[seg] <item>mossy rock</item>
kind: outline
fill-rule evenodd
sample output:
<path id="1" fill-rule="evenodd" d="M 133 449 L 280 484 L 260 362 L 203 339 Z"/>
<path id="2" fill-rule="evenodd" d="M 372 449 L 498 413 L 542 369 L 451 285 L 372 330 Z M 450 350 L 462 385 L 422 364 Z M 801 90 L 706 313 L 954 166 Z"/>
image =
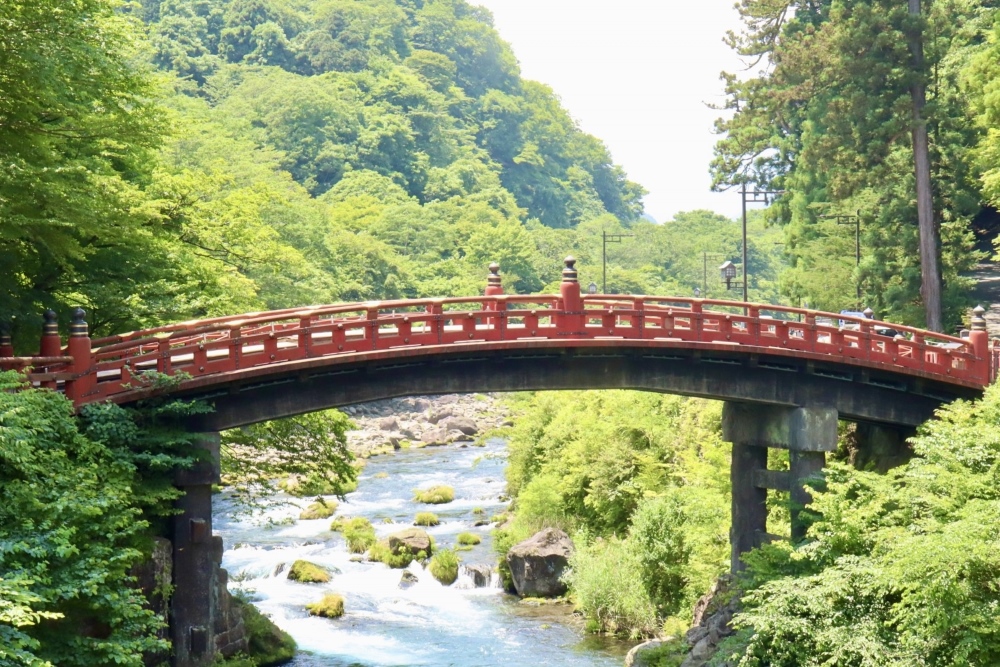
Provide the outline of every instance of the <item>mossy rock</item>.
<path id="1" fill-rule="evenodd" d="M 388 473 L 384 471 L 377 473 L 372 477 L 375 479 L 385 479 L 389 477 Z"/>
<path id="2" fill-rule="evenodd" d="M 344 615 L 344 600 L 343 596 L 335 593 L 327 593 L 320 601 L 305 605 L 310 615 L 328 618 L 338 618 Z"/>
<path id="3" fill-rule="evenodd" d="M 421 512 L 416 515 L 414 521 L 414 526 L 437 526 L 441 523 L 437 515 L 430 512 Z"/>
<path id="4" fill-rule="evenodd" d="M 297 645 L 290 635 L 279 628 L 253 605 L 238 598 L 234 597 L 231 603 L 239 608 L 243 619 L 248 645 L 246 656 L 253 665 L 261 667 L 270 667 L 287 663 L 293 659 L 297 651 Z"/>
<path id="5" fill-rule="evenodd" d="M 305 520 L 326 519 L 332 516 L 335 512 L 338 506 L 338 502 L 319 497 L 298 515 L 300 520 Z"/>
<path id="6" fill-rule="evenodd" d="M 427 553 L 423 551 L 419 551 L 415 554 L 408 551 L 403 551 L 395 554 L 390 548 L 387 540 L 382 540 L 373 545 L 369 551 L 369 558 L 371 561 L 380 562 L 393 569 L 401 569 L 405 568 L 414 560 L 422 562 L 428 558 Z"/>
<path id="7" fill-rule="evenodd" d="M 416 490 L 414 498 L 417 502 L 428 504 L 444 504 L 452 502 L 455 496 L 453 487 L 445 485 L 438 485 L 425 490 Z"/>
<path id="8" fill-rule="evenodd" d="M 482 542 L 482 538 L 476 534 L 468 532 L 462 532 L 457 537 L 457 542 L 459 545 L 468 546 L 478 545 Z"/>
<path id="9" fill-rule="evenodd" d="M 438 552 L 431 559 L 428 568 L 431 573 L 438 581 L 444 585 L 450 585 L 457 580 L 460 560 L 457 554 L 454 550 L 445 549 Z"/>
<path id="10" fill-rule="evenodd" d="M 326 583 L 330 581 L 331 576 L 328 570 L 316 564 L 303 560 L 296 560 L 291 567 L 286 578 L 293 581 L 297 581 L 301 583 Z"/>
<path id="11" fill-rule="evenodd" d="M 480 516 L 485 515 L 486 511 L 481 507 L 477 507 L 472 510 L 472 514 L 475 515 Z"/>

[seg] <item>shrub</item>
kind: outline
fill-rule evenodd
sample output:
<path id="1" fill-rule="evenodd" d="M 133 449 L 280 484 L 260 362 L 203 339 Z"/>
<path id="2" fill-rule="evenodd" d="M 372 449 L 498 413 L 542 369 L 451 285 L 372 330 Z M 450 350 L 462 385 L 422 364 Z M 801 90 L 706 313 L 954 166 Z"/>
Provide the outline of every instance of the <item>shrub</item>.
<path id="1" fill-rule="evenodd" d="M 684 532 L 687 522 L 684 505 L 673 495 L 664 497 L 647 499 L 641 502 L 634 516 L 627 540 L 631 545 L 640 565 L 640 576 L 644 587 L 663 615 L 670 615 L 678 612 L 684 599 L 687 580 L 685 573 L 691 551 L 686 544 Z"/>
<path id="2" fill-rule="evenodd" d="M 308 604 L 304 605 L 311 615 L 328 618 L 340 618 L 344 613 L 344 600 L 343 596 L 335 593 L 328 593 L 318 602 Z"/>
<path id="3" fill-rule="evenodd" d="M 600 632 L 617 635 L 627 635 L 634 638 L 654 635 L 658 628 L 657 611 L 644 586 L 640 574 L 642 565 L 633 550 L 624 542 L 616 538 L 611 538 L 578 547 L 570 559 L 570 571 L 563 576 L 572 590 L 580 609 L 588 619 L 588 628 Z"/>
<path id="4" fill-rule="evenodd" d="M 457 542 L 458 544 L 467 546 L 480 544 L 482 540 L 480 536 L 469 532 L 462 532 L 457 537 Z"/>
<path id="5" fill-rule="evenodd" d="M 451 585 L 458 578 L 459 558 L 457 554 L 454 550 L 445 549 L 437 552 L 431 559 L 429 566 L 429 571 L 438 581 L 444 585 Z"/>
<path id="6" fill-rule="evenodd" d="M 315 502 L 311 503 L 307 508 L 300 513 L 299 518 L 301 520 L 325 519 L 331 517 L 337 509 L 338 505 L 336 501 L 328 501 L 321 497 L 318 497 Z"/>
<path id="7" fill-rule="evenodd" d="M 419 526 L 436 526 L 440 524 L 440 520 L 435 514 L 428 512 L 422 512 L 417 514 L 414 521 L 414 525 Z"/>
<path id="8" fill-rule="evenodd" d="M 296 560 L 291 567 L 287 576 L 288 580 L 297 581 L 303 583 L 326 583 L 330 581 L 330 573 L 323 567 L 304 560 Z"/>
<path id="9" fill-rule="evenodd" d="M 366 519 L 362 517 L 356 517 L 345 522 L 342 529 L 343 534 L 347 543 L 348 549 L 351 553 L 363 553 L 372 547 L 376 541 L 375 531 L 371 523 Z"/>
<path id="10" fill-rule="evenodd" d="M 454 501 L 454 490 L 451 486 L 443 485 L 438 485 L 428 489 L 415 491 L 415 501 L 427 504 L 445 504 Z"/>

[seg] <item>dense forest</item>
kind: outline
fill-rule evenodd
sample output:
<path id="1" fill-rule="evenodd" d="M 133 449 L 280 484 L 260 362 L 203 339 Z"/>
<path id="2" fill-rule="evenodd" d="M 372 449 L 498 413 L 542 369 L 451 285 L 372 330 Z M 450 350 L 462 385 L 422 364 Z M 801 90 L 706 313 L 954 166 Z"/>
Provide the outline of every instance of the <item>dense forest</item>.
<path id="1" fill-rule="evenodd" d="M 0 324 L 11 325 L 18 352 L 36 353 L 43 310 L 53 307 L 64 320 L 80 304 L 95 335 L 185 319 L 315 303 L 482 292 L 488 263 L 498 261 L 508 292 L 555 291 L 565 254 L 577 256 L 583 284 L 601 281 L 601 232 L 632 235 L 608 249 L 608 292 L 737 297 L 720 285 L 714 266 L 741 255 L 739 223 L 707 211 L 689 211 L 659 225 L 643 217 L 641 185 L 631 182 L 600 140 L 581 131 L 552 88 L 521 78 L 516 57 L 492 26 L 490 12 L 461 0 L 36 0 L 0 3 L 0 263 Z M 960 325 L 969 302 L 969 270 L 989 253 L 999 204 L 1000 8 L 986 0 L 925 0 L 922 15 L 883 0 L 739 0 L 745 29 L 726 38 L 752 67 L 723 81 L 732 100 L 718 124 L 714 185 L 783 192 L 774 205 L 750 216 L 750 299 L 834 310 L 856 306 L 855 288 L 882 317 L 910 324 L 929 323 L 924 240 L 939 254 L 943 327 Z M 805 543 L 778 542 L 751 555 L 738 631 L 716 658 L 744 665 L 987 665 L 1000 660 L 996 626 L 1000 394 L 991 389 L 982 402 L 950 405 L 912 441 L 916 459 L 886 476 L 852 469 L 843 451 L 816 500 Z M 694 602 L 728 566 L 729 446 L 721 441 L 718 403 L 620 392 L 515 397 L 508 480 L 515 514 L 496 539 L 502 549 L 547 524 L 570 530 L 579 547 L 572 563 L 571 595 L 595 631 L 640 637 L 684 632 Z M 141 653 L 165 649 L 157 623 L 134 590 L 121 586 L 175 497 L 174 489 L 148 485 L 147 473 L 190 463 L 186 439 L 171 428 L 177 417 L 199 406 L 153 404 L 133 413 L 102 405 L 79 416 L 54 392 L 26 390 L 12 372 L 0 377 L 0 665 L 141 664 Z M 343 472 L 345 417 L 334 413 L 307 419 L 332 467 Z M 922 227 L 914 128 L 926 127 L 932 226 Z M 264 425 L 230 436 L 253 448 L 279 447 L 286 425 Z M 861 262 L 854 264 L 854 230 L 835 217 L 857 215 L 861 231 Z M 781 497 L 769 504 L 778 525 L 788 524 Z M 108 620 L 97 633 L 80 625 L 94 616 Z M 268 471 L 251 470 L 252 482 L 267 482 Z"/>

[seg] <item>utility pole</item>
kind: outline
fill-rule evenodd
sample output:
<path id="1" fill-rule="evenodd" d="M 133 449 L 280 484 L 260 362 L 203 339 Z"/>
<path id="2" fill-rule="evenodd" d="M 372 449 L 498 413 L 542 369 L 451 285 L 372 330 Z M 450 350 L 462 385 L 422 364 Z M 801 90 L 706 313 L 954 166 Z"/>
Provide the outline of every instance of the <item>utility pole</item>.
<path id="1" fill-rule="evenodd" d="M 747 276 L 748 258 L 747 229 L 747 203 L 761 203 L 768 205 L 774 201 L 777 197 L 784 193 L 784 191 L 755 190 L 749 193 L 747 190 L 745 181 L 741 186 L 742 210 L 742 269 L 743 291 L 743 303 L 748 302 L 748 280 Z"/>
<path id="2" fill-rule="evenodd" d="M 920 0 L 909 0 L 909 14 L 917 19 L 917 28 L 909 37 L 909 46 L 912 58 L 913 82 L 910 89 L 912 104 L 912 138 L 916 183 L 917 215 L 918 219 L 922 282 L 921 289 L 926 315 L 926 327 L 932 331 L 943 332 L 939 244 L 939 235 L 934 219 L 930 173 L 929 144 L 926 120 L 923 116 L 926 103 L 926 92 L 924 80 L 924 58 L 922 38 L 922 30 L 920 26 L 921 6 Z"/>
<path id="3" fill-rule="evenodd" d="M 602 247 L 602 293 L 607 295 L 606 272 L 607 243 L 621 243 L 623 238 L 630 238 L 635 235 L 629 234 L 609 234 L 605 231 L 602 231 L 603 246 Z"/>
<path id="4" fill-rule="evenodd" d="M 860 266 L 861 253 L 860 248 L 860 223 L 861 223 L 860 210 L 854 215 L 840 215 L 842 214 L 820 216 L 825 219 L 834 219 L 838 225 L 855 225 L 855 253 L 856 267 Z M 857 304 L 859 311 L 861 306 L 861 284 L 859 275 L 856 285 L 856 290 Z"/>

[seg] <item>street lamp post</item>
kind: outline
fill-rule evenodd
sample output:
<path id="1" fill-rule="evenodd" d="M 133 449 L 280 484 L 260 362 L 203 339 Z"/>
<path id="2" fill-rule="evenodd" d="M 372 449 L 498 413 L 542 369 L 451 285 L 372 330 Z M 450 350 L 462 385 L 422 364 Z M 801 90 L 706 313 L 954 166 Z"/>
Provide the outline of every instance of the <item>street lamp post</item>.
<path id="1" fill-rule="evenodd" d="M 825 219 L 834 219 L 838 225 L 855 225 L 855 250 L 856 268 L 860 265 L 861 254 L 860 251 L 860 222 L 861 224 L 860 210 L 855 215 L 844 214 L 820 216 Z M 860 277 L 858 277 L 856 287 L 857 303 L 859 308 L 861 304 L 861 286 Z"/>
<path id="2" fill-rule="evenodd" d="M 603 293 L 607 295 L 606 272 L 607 243 L 621 243 L 623 238 L 630 238 L 635 235 L 629 234 L 608 234 L 605 230 L 602 233 L 603 244 L 602 249 L 602 285 Z"/>
<path id="3" fill-rule="evenodd" d="M 741 187 L 742 209 L 742 260 L 743 300 L 745 303 L 749 301 L 748 296 L 748 283 L 747 274 L 748 260 L 747 237 L 747 203 L 761 203 L 768 205 L 774 201 L 777 197 L 784 193 L 784 191 L 754 190 L 748 193 L 745 181 Z"/>

